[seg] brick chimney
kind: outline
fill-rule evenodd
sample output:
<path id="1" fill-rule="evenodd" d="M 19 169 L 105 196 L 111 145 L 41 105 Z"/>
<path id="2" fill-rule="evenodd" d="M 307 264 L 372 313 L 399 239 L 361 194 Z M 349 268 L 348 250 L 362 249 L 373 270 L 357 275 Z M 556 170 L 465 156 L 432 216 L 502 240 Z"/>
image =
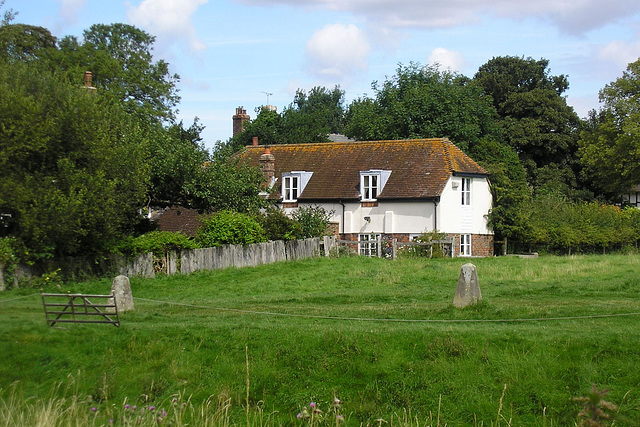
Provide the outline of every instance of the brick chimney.
<path id="1" fill-rule="evenodd" d="M 243 132 L 245 130 L 245 126 L 250 120 L 250 116 L 247 114 L 245 109 L 241 106 L 236 108 L 236 113 L 233 117 L 233 135 L 234 137 L 238 134 Z"/>
<path id="2" fill-rule="evenodd" d="M 275 158 L 273 154 L 271 154 L 270 148 L 268 145 L 265 149 L 264 153 L 260 156 L 259 160 L 260 164 L 260 168 L 264 175 L 268 186 L 270 186 L 275 176 Z"/>
<path id="3" fill-rule="evenodd" d="M 94 91 L 98 89 L 92 86 L 92 72 L 90 71 L 85 71 L 84 76 L 84 88 L 90 91 Z"/>

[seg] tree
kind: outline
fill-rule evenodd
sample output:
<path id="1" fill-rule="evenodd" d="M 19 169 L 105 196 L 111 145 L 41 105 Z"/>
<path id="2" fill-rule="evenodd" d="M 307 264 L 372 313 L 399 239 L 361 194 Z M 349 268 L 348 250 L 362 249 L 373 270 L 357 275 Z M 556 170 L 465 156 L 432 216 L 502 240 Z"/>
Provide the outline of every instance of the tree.
<path id="1" fill-rule="evenodd" d="M 398 65 L 395 76 L 389 78 L 380 86 L 376 81 L 371 86 L 376 94 L 375 98 L 364 97 L 354 101 L 348 108 L 345 133 L 349 136 L 362 140 L 443 137 L 448 137 L 463 150 L 467 150 L 484 136 L 493 134 L 494 109 L 489 98 L 483 95 L 481 87 L 463 76 L 431 66 L 424 67 L 412 62 L 409 66 Z"/>
<path id="2" fill-rule="evenodd" d="M 46 49 L 55 48 L 57 40 L 48 30 L 42 27 L 21 24 L 7 25 L 0 26 L 0 58 L 7 60 L 27 61 L 32 60 L 39 59 Z"/>
<path id="3" fill-rule="evenodd" d="M 593 177 L 599 188 L 612 198 L 640 183 L 640 59 L 629 64 L 622 76 L 606 86 L 600 92 L 600 99 L 603 105 L 599 112 L 591 111 L 587 129 L 581 133 L 580 146 L 580 155 L 589 175 Z"/>
<path id="4" fill-rule="evenodd" d="M 32 260 L 62 255 L 97 254 L 107 249 L 111 243 L 132 230 L 138 217 L 137 211 L 144 201 L 148 172 L 144 160 L 144 142 L 139 140 L 136 122 L 121 109 L 101 102 L 100 95 L 93 95 L 69 82 L 61 76 L 49 74 L 37 64 L 0 63 L 0 138 L 0 209 L 15 213 L 17 222 L 16 235 L 28 250 Z"/>
<path id="5" fill-rule="evenodd" d="M 141 120 L 157 123 L 170 122 L 175 118 L 174 109 L 179 101 L 176 85 L 179 80 L 179 75 L 170 73 L 168 64 L 163 60 L 153 61 L 153 45 L 155 38 L 142 30 L 130 25 L 117 23 L 110 25 L 97 24 L 84 31 L 82 43 L 74 36 L 64 37 L 59 43 L 59 49 L 50 51 L 49 63 L 52 70 L 64 70 L 72 81 L 78 82 L 87 70 L 93 73 L 93 85 L 116 103 L 122 104 L 128 112 Z"/>
<path id="6" fill-rule="evenodd" d="M 333 90 L 316 86 L 311 89 L 308 94 L 304 90 L 298 89 L 292 104 L 282 112 L 282 121 L 283 143 L 304 143 L 327 142 L 329 133 L 341 133 L 343 129 L 344 113 L 344 91 L 340 90 L 339 86 L 335 86 Z"/>
<path id="7" fill-rule="evenodd" d="M 511 240 L 521 241 L 526 240 L 530 232 L 528 213 L 531 202 L 531 192 L 527 184 L 525 171 L 514 149 L 507 145 L 491 139 L 485 138 L 476 145 L 471 154 L 477 162 L 490 172 L 490 180 L 493 203 L 489 218 L 489 222 L 498 240 L 507 237 Z"/>
<path id="8" fill-rule="evenodd" d="M 242 133 L 236 136 L 230 144 L 236 151 L 242 147 L 251 144 L 253 137 L 258 137 L 259 143 L 264 145 L 281 144 L 328 142 L 328 134 L 342 132 L 344 116 L 344 92 L 337 85 L 331 90 L 324 87 L 312 87 L 308 93 L 302 89 L 298 89 L 292 103 L 280 113 L 272 109 L 258 106 L 256 119 L 247 125 Z"/>
<path id="9" fill-rule="evenodd" d="M 528 183 L 537 187 L 548 187 L 573 189 L 578 186 L 577 175 L 579 171 L 579 164 L 577 156 L 577 141 L 581 123 L 579 118 L 572 108 L 566 104 L 566 99 L 562 96 L 569 86 L 566 75 L 552 76 L 548 69 L 548 60 L 507 56 L 493 58 L 479 68 L 473 80 L 493 99 L 493 104 L 500 118 L 498 122 L 501 128 L 501 139 L 516 150 L 527 173 Z"/>

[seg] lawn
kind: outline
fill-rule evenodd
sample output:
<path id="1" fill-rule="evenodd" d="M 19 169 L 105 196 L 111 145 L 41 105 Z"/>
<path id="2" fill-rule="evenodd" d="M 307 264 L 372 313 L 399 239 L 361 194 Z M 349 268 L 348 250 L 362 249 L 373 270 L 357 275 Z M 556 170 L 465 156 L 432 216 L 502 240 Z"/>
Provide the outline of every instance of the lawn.
<path id="1" fill-rule="evenodd" d="M 333 398 L 342 400 L 339 410 L 347 425 L 546 426 L 574 426 L 581 405 L 572 398 L 586 395 L 593 387 L 609 390 L 604 399 L 617 405 L 615 425 L 640 425 L 640 255 L 610 255 L 604 256 L 542 257 L 537 259 L 499 258 L 475 259 L 484 303 L 461 311 L 451 306 L 462 259 L 414 259 L 324 258 L 171 277 L 131 280 L 136 310 L 121 315 L 122 326 L 65 324 L 59 327 L 46 326 L 38 289 L 11 290 L 0 294 L 0 424 L 34 423 L 36 418 L 49 416 L 50 424 L 63 425 L 72 419 L 79 425 L 125 424 L 139 419 L 152 424 L 162 409 L 168 411 L 164 423 L 199 425 L 302 425 L 295 416 L 313 401 L 324 411 L 324 422 L 335 426 Z M 108 293 L 111 280 L 61 285 L 65 292 Z M 156 406 L 154 417 L 142 418 L 130 408 L 145 409 Z"/>

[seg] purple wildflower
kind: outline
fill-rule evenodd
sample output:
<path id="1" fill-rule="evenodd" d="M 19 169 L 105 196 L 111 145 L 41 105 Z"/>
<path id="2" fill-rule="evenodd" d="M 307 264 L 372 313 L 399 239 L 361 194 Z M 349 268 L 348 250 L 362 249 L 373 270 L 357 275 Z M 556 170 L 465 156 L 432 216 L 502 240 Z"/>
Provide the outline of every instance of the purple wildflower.
<path id="1" fill-rule="evenodd" d="M 299 419 L 302 417 L 302 413 L 298 413 L 297 416 L 298 420 Z"/>
<path id="2" fill-rule="evenodd" d="M 127 411 L 130 407 L 129 403 L 128 405 L 127 403 L 124 407 L 124 409 L 127 409 Z"/>
<path id="3" fill-rule="evenodd" d="M 149 407 L 149 410 L 152 411 L 156 409 L 156 407 L 152 405 L 152 406 Z"/>
<path id="4" fill-rule="evenodd" d="M 92 407 L 91 410 L 92 412 L 96 412 L 97 410 L 97 408 L 96 407 Z"/>
<path id="5" fill-rule="evenodd" d="M 316 407 L 316 403 L 315 402 L 311 402 L 309 406 L 312 408 L 315 408 Z"/>

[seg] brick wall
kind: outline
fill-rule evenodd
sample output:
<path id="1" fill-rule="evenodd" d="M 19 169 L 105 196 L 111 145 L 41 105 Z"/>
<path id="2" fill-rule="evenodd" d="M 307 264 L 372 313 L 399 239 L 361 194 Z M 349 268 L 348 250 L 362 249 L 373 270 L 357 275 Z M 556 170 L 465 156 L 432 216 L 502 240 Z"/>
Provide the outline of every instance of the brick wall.
<path id="1" fill-rule="evenodd" d="M 202 224 L 200 219 L 200 215 L 197 210 L 178 206 L 172 206 L 153 216 L 153 220 L 157 224 L 160 231 L 182 232 L 189 236 L 194 236 L 197 230 Z"/>

